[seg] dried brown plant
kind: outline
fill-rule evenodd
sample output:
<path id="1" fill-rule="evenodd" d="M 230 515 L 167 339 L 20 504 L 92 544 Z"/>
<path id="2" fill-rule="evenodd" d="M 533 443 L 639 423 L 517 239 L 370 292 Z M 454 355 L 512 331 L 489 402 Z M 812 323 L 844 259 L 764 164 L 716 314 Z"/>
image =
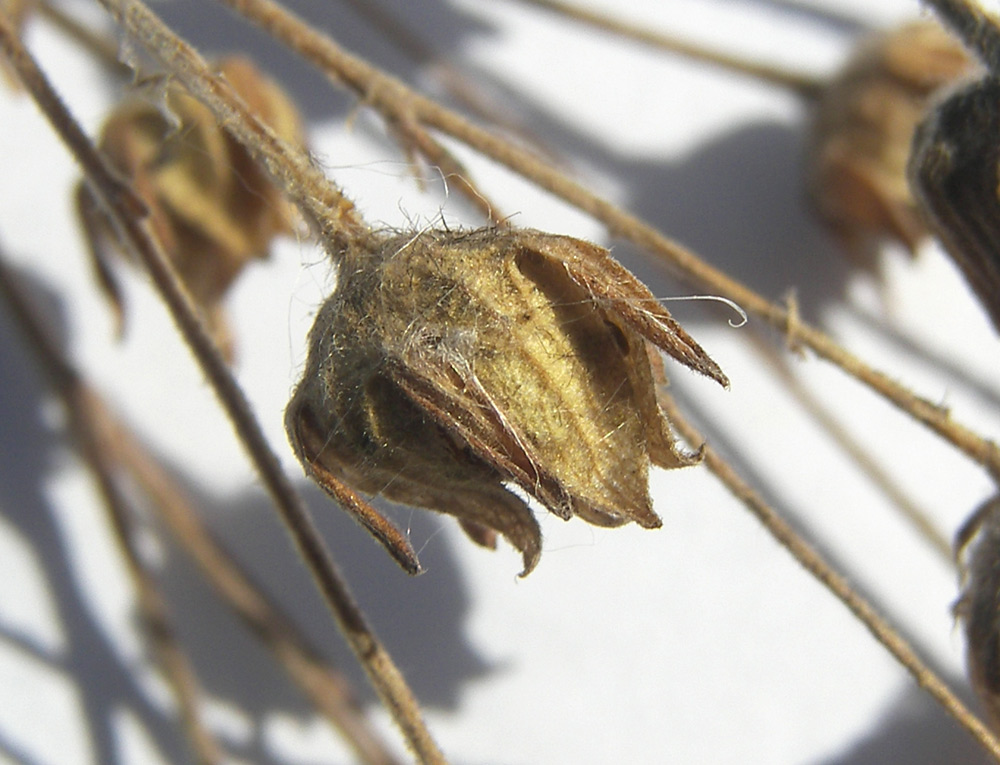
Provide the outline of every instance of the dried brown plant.
<path id="1" fill-rule="evenodd" d="M 3 266 L 0 284 L 25 343 L 66 414 L 64 426 L 98 488 L 99 502 L 74 492 L 65 516 L 42 489 L 53 444 L 42 440 L 39 385 L 22 382 L 12 340 L 3 346 L 9 453 L 0 508 L 41 553 L 69 639 L 67 674 L 79 673 L 87 731 L 68 745 L 51 737 L 55 758 L 144 759 L 302 761 L 282 750 L 273 716 L 323 714 L 343 738 L 324 738 L 319 761 L 478 760 L 645 758 L 795 761 L 837 751 L 824 735 L 876 757 L 887 746 L 908 762 L 1000 757 L 998 741 L 966 705 L 947 622 L 956 573 L 920 535 L 879 508 L 916 498 L 933 517 L 923 529 L 939 536 L 995 491 L 1000 455 L 990 439 L 998 394 L 965 370 L 949 371 L 947 348 L 993 341 L 967 295 L 933 270 L 922 300 L 951 288 L 959 318 L 937 316 L 933 306 L 857 330 L 857 285 L 833 257 L 794 200 L 751 209 L 794 126 L 709 141 L 702 158 L 631 156 L 610 130 L 607 146 L 555 114 L 562 58 L 526 64 L 540 101 L 484 81 L 480 114 L 515 111 L 561 163 L 616 170 L 633 197 L 620 206 L 596 192 L 599 174 L 578 180 L 499 128 L 478 125 L 344 49 L 346 37 L 321 14 L 302 24 L 289 8 L 262 0 L 220 0 L 236 14 L 212 18 L 207 3 L 158 4 L 167 25 L 136 0 L 39 6 L 20 31 L 0 7 L 0 47 L 24 86 L 10 101 L 11 137 L 30 123 L 33 98 L 85 174 L 88 192 L 122 246 L 145 267 L 202 371 L 178 373 L 184 355 L 149 329 L 162 321 L 139 280 L 123 275 L 136 328 L 121 350 L 110 343 L 79 235 L 63 223 L 76 172 L 55 183 L 8 162 L 5 208 L 31 210 L 36 232 L 3 248 L 47 282 L 81 287 L 67 303 L 73 338 L 64 348 L 15 269 Z M 198 101 L 275 183 L 251 195 L 287 231 L 282 198 L 293 200 L 320 243 L 288 242 L 276 252 L 291 280 L 264 264 L 233 285 L 234 333 L 244 359 L 239 383 L 227 366 L 191 295 L 138 173 L 97 151 L 100 120 L 71 83 L 118 79 L 94 47 L 107 34 L 122 36 L 121 61 Z M 236 48 L 243 15 L 309 63 L 283 85 L 304 100 L 314 133 L 353 127 L 307 156 L 170 27 L 220 47 Z M 301 689 L 294 702 L 272 699 L 265 661 L 246 660 L 238 628 L 200 636 L 190 626 L 222 609 L 192 609 L 177 584 L 184 555 Z M 115 619 L 76 592 L 77 557 L 125 560 L 97 590 L 134 586 L 136 609 L 174 703 L 146 689 L 123 594 Z M 509 558 L 455 545 L 414 512 L 370 502 L 377 495 L 454 514 L 474 541 L 491 546 L 498 531 L 522 553 L 525 573 L 535 566 L 545 536 L 546 559 L 523 584 L 513 585 Z M 409 581 L 354 528 L 328 526 L 339 509 L 309 489 L 283 440 L 281 408 L 302 372 L 286 418 L 294 450 L 321 485 L 414 572 L 418 551 L 430 573 Z M 381 201 L 365 185 L 376 175 L 349 151 L 365 140 L 418 174 L 437 167 L 451 196 L 421 197 L 401 168 Z M 517 651 L 516 691 L 482 681 L 497 697 L 476 697 L 477 673 L 504 674 L 477 656 L 478 640 L 461 632 L 465 597 L 495 652 Z M 682 286 L 737 302 L 751 316 L 751 330 L 732 331 L 720 314 L 685 309 L 679 322 L 654 300 Z M 328 653 L 335 642 L 315 593 L 320 594 L 387 713 L 366 710 Z M 638 118 L 686 80 L 601 81 L 573 97 L 596 103 L 636 86 Z M 907 672 L 971 737 L 936 708 L 921 708 L 914 722 L 877 708 Z M 542 18 L 433 4 L 423 34 L 444 23 L 487 27 L 494 14 L 531 32 Z M 756 87 L 673 61 L 714 104 Z M 164 461 L 211 483 L 229 512 L 203 515 Z M 68 72 L 48 57 L 53 17 L 82 24 Z M 81 513 L 112 533 L 67 555 L 55 517 L 74 524 Z M 256 469 L 255 479 L 233 459 L 199 375 L 207 379 Z M 15 654 L 53 664 L 26 618 L 3 634 Z M 786 252 L 807 264 L 785 272 L 766 263 L 767 233 L 792 229 Z M 0 720 L 0 754 L 44 758 L 37 744 Z M 551 521 L 530 499 L 564 518 L 665 528 L 640 534 Z M 594 241 L 605 237 L 578 212 L 603 225 L 623 260 L 644 271 L 651 292 Z M 974 549 L 972 581 L 988 581 L 991 523 Z M 443 61 L 410 44 L 402 19 L 385 39 L 425 64 Z M 653 346 L 734 389 L 722 391 L 647 352 Z M 897 612 L 899 589 L 919 575 L 919 608 Z M 348 93 L 354 114 L 329 113 L 335 94 L 314 72 Z M 792 558 L 744 524 L 740 506 L 750 510 Z M 450 92 L 478 93 L 453 62 L 446 70 Z M 544 191 L 505 189 L 497 164 Z M 295 566 L 271 580 L 274 551 L 311 574 L 313 589 Z M 618 39 L 601 39 L 601 55 L 638 56 Z M 310 298 L 289 296 L 304 272 L 320 286 Z M 277 366 L 280 391 L 261 392 L 256 376 Z M 937 402 L 943 380 L 961 390 L 952 410 Z M 793 369 L 775 346 L 783 343 L 812 360 Z M 581 32 L 560 20 L 541 28 L 565 41 Z M 519 48 L 519 55 L 560 51 L 558 40 Z M 266 492 L 287 535 L 261 513 Z M 832 545 L 851 571 L 837 571 L 823 550 Z M 638 260 L 636 249 L 663 265 L 676 281 Z M 129 709 L 148 741 L 114 715 Z M 264 48 L 243 50 L 269 75 Z M 166 733 L 175 703 L 184 736 Z M 965 596 L 959 614 L 991 612 Z M 692 685 L 681 686 L 681 665 L 698 666 Z M 642 53 L 638 72 L 657 66 L 660 54 Z M 800 668 L 796 646 L 809 646 L 813 664 Z M 990 656 L 989 628 L 971 652 Z M 101 664 L 102 684 L 74 650 Z M 726 195 L 742 184 L 753 188 L 734 203 Z M 835 684 L 848 700 L 825 706 Z M 392 219 L 396 206 L 425 222 Z M 144 388 L 129 394 L 129 365 Z M 889 274 L 909 283 L 910 262 Z M 699 464 L 663 475 L 648 468 Z M 555 744 L 532 744 L 534 727 Z M 993 353 L 971 352 L 989 370 Z M 226 705 L 247 724 L 226 723 Z M 714 606 L 720 619 L 698 626 Z"/>
<path id="2" fill-rule="evenodd" d="M 137 192 L 147 208 L 150 225 L 201 311 L 215 341 L 230 361 L 234 354 L 234 341 L 221 303 L 235 279 L 251 261 L 266 258 L 274 237 L 293 234 L 296 219 L 294 209 L 245 150 L 226 133 L 210 111 L 169 80 L 159 85 L 163 92 L 156 94 L 152 83 L 114 110 L 102 128 L 100 149 Z M 218 72 L 257 116 L 284 140 L 304 150 L 303 126 L 294 105 L 276 84 L 263 77 L 250 60 L 232 56 L 217 63 Z M 120 328 L 125 322 L 123 300 L 108 249 L 115 244 L 114 224 L 105 217 L 95 196 L 84 183 L 77 192 L 78 208 L 100 284 L 112 304 Z"/>

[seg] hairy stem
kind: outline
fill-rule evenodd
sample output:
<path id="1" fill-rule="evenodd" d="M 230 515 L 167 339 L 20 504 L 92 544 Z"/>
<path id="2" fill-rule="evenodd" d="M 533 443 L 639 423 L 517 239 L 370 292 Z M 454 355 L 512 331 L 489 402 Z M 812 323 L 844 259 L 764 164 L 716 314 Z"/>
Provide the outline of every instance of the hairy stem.
<path id="1" fill-rule="evenodd" d="M 294 624 L 251 580 L 239 564 L 211 535 L 186 493 L 126 425 L 108 412 L 107 419 L 114 426 L 117 457 L 151 498 L 164 521 L 216 590 L 254 633 L 268 646 L 293 680 L 341 733 L 362 762 L 372 765 L 393 765 L 397 761 L 369 724 L 358 706 L 347 678 L 312 650 Z"/>
<path id="2" fill-rule="evenodd" d="M 939 435 L 1000 480 L 1000 451 L 996 444 L 950 418 L 948 411 L 918 396 L 886 374 L 860 360 L 819 329 L 800 321 L 798 317 L 712 266 L 646 222 L 597 195 L 536 156 L 479 127 L 458 114 L 421 95 L 357 57 L 350 54 L 286 10 L 269 0 L 219 0 L 253 21 L 349 89 L 391 122 L 404 115 L 444 132 L 503 165 L 605 224 L 612 234 L 623 237 L 664 261 L 673 271 L 700 290 L 724 296 L 846 372 Z"/>
<path id="3" fill-rule="evenodd" d="M 389 654 L 372 630 L 328 552 L 303 503 L 267 443 L 246 398 L 201 323 L 189 295 L 143 221 L 144 205 L 129 187 L 117 177 L 66 108 L 4 17 L 0 14 L 0 46 L 60 137 L 86 172 L 89 183 L 105 205 L 120 234 L 147 270 L 234 426 L 319 589 L 380 696 L 413 751 L 424 762 L 444 762 L 423 720 L 415 698 Z M 346 245 L 363 227 L 350 202 L 301 156 L 253 118 L 225 84 L 212 76 L 198 55 L 170 32 L 141 3 L 107 1 L 103 3 L 119 22 L 155 55 L 163 53 L 165 66 L 178 65 L 178 76 L 196 92 L 214 98 L 227 113 L 222 120 L 238 139 L 262 144 L 284 161 L 266 161 L 273 174 L 299 186 L 299 195 L 325 235 Z M 236 134 L 236 130 L 250 131 L 250 136 Z M 297 183 L 295 171 L 303 173 Z"/>
<path id="4" fill-rule="evenodd" d="M 671 397 L 661 392 L 661 404 L 670 422 L 692 447 L 701 447 L 704 464 L 726 487 L 764 526 L 771 535 L 816 579 L 850 610 L 875 638 L 951 716 L 971 734 L 996 762 L 1000 762 L 1000 743 L 991 732 L 963 703 L 945 683 L 919 656 L 910 644 L 875 609 L 869 602 L 856 592 L 847 579 L 831 567 L 822 556 L 770 507 L 754 489 L 742 479 L 732 466 L 710 446 L 706 445 L 702 436 L 683 415 Z"/>
<path id="5" fill-rule="evenodd" d="M 166 601 L 158 582 L 138 553 L 134 530 L 134 511 L 116 479 L 117 464 L 113 456 L 113 433 L 100 401 L 63 357 L 38 320 L 8 266 L 6 256 L 0 251 L 0 293 L 6 301 L 40 366 L 62 403 L 80 454 L 96 482 L 110 521 L 111 527 L 135 586 L 143 625 L 157 657 L 178 701 L 182 725 L 197 760 L 201 765 L 212 765 L 223 762 L 224 754 L 217 741 L 203 724 L 199 710 L 200 686 L 192 666 L 176 635 Z M 0 13 L 0 29 L 5 22 Z"/>

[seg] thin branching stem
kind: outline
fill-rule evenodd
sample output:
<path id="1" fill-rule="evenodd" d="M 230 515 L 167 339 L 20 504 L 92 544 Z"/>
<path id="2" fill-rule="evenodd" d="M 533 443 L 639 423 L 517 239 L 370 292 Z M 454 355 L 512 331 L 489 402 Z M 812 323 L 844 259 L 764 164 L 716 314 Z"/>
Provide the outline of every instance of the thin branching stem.
<path id="1" fill-rule="evenodd" d="M 374 0 L 343 0 L 360 16 L 366 19 L 383 33 L 394 49 L 404 53 L 427 75 L 442 86 L 449 97 L 472 114 L 513 133 L 520 132 L 504 105 L 490 98 L 488 90 L 483 87 L 481 72 L 470 74 L 476 70 L 464 63 L 460 67 L 449 59 L 441 56 L 430 43 L 399 21 L 393 13 Z M 522 136 L 530 141 L 530 137 Z"/>
<path id="2" fill-rule="evenodd" d="M 825 333 L 804 322 L 781 305 L 771 301 L 711 265 L 640 218 L 621 209 L 533 155 L 420 94 L 345 50 L 270 0 L 219 0 L 250 19 L 321 69 L 391 121 L 404 115 L 444 132 L 503 165 L 605 224 L 611 233 L 628 240 L 662 260 L 698 290 L 724 296 L 835 365 L 938 434 L 1000 481 L 1000 450 L 994 442 L 951 419 L 947 410 L 917 395 L 885 373 L 874 368 L 846 350 Z"/>
<path id="3" fill-rule="evenodd" d="M 45 374 L 63 400 L 82 451 L 97 478 L 112 515 L 113 525 L 135 575 L 148 620 L 154 627 L 149 631 L 162 643 L 172 634 L 161 606 L 162 598 L 132 548 L 124 499 L 111 474 L 123 467 L 151 498 L 162 518 L 223 598 L 273 652 L 292 677 L 353 748 L 361 761 L 370 765 L 394 765 L 397 761 L 359 710 L 348 680 L 309 648 L 293 623 L 254 585 L 235 560 L 210 535 L 184 491 L 132 431 L 110 408 L 58 349 L 15 285 L 4 255 L 0 251 L 0 289 Z M 197 724 L 197 716 L 193 714 L 196 684 L 185 660 L 176 645 L 164 645 L 160 654 L 181 700 L 182 715 L 203 762 L 219 762 L 221 756 L 211 756 L 213 743 Z"/>
<path id="4" fill-rule="evenodd" d="M 38 5 L 38 12 L 50 24 L 86 51 L 91 54 L 107 68 L 119 72 L 126 72 L 126 67 L 118 60 L 118 50 L 113 39 L 89 28 L 80 22 L 60 5 L 54 3 L 50 0 L 41 0 Z"/>
<path id="5" fill-rule="evenodd" d="M 192 301 L 143 220 L 144 205 L 127 184 L 118 178 L 69 112 L 5 18 L 0 13 L 0 45 L 27 88 L 80 165 L 119 230 L 119 235 L 148 270 L 156 287 L 226 411 L 328 606 L 375 688 L 415 755 L 423 762 L 444 762 L 443 757 L 426 727 L 415 698 L 389 654 L 373 632 L 329 554 L 302 501 L 266 441 L 246 399 L 198 317 Z M 363 226 L 351 203 L 301 156 L 250 115 L 224 82 L 214 77 L 192 49 L 174 36 L 141 3 L 104 1 L 104 5 L 152 54 L 166 53 L 164 62 L 199 96 L 207 94 L 229 110 L 223 121 L 238 139 L 265 145 L 285 162 L 267 161 L 271 173 L 298 186 L 303 205 L 330 241 L 342 241 Z M 238 135 L 237 130 L 252 131 L 252 137 Z"/>
<path id="6" fill-rule="evenodd" d="M 929 516 L 884 468 L 879 465 L 878 457 L 848 431 L 838 413 L 827 408 L 816 395 L 796 377 L 790 365 L 790 356 L 783 354 L 758 333 L 752 333 L 752 340 L 757 350 L 778 375 L 788 391 L 853 462 L 857 467 L 889 500 L 893 506 L 935 552 L 949 565 L 954 565 L 954 555 L 950 541 Z"/>
<path id="7" fill-rule="evenodd" d="M 348 679 L 328 662 L 316 654 L 291 620 L 251 580 L 236 560 L 232 558 L 206 528 L 190 498 L 155 457 L 126 425 L 108 412 L 107 418 L 115 430 L 115 445 L 117 457 L 152 500 L 161 517 L 179 542 L 200 568 L 209 582 L 248 626 L 271 650 L 293 680 L 341 733 L 362 762 L 372 765 L 393 765 L 397 760 L 369 724 L 356 701 Z"/>
<path id="8" fill-rule="evenodd" d="M 371 765 L 394 765 L 397 761 L 366 720 L 357 704 L 349 680 L 311 650 L 293 623 L 255 586 L 239 565 L 208 532 L 188 496 L 125 422 L 115 415 L 99 393 L 91 387 L 53 341 L 19 290 L 0 250 L 0 290 L 43 371 L 63 401 L 83 453 L 94 472 L 112 514 L 113 527 L 126 550 L 127 559 L 136 574 L 141 600 L 150 604 L 144 608 L 153 627 L 149 632 L 160 640 L 171 634 L 164 614 L 160 614 L 161 593 L 144 581 L 150 578 L 132 548 L 124 499 L 111 474 L 123 468 L 148 493 L 161 517 L 219 593 L 272 651 L 294 680 L 351 745 L 361 762 Z M 219 762 L 220 756 L 210 757 L 213 743 L 197 725 L 197 716 L 193 714 L 196 684 L 184 658 L 175 645 L 165 645 L 161 651 L 168 674 L 179 678 L 172 683 L 178 690 L 183 717 L 203 762 Z"/>
<path id="9" fill-rule="evenodd" d="M 128 0 L 99 0 L 114 19 L 196 97 L 212 109 L 221 123 L 268 171 L 318 228 L 323 242 L 331 250 L 340 251 L 350 243 L 366 236 L 369 230 L 352 203 L 302 151 L 289 145 L 258 119 L 224 81 L 214 73 L 195 49 L 179 38 L 142 4 Z"/>
<path id="10" fill-rule="evenodd" d="M 920 657 L 900 633 L 879 614 L 873 606 L 854 589 L 846 578 L 831 567 L 819 552 L 798 534 L 736 471 L 721 455 L 705 442 L 703 437 L 685 417 L 669 395 L 661 391 L 661 405 L 671 423 L 688 443 L 701 449 L 705 465 L 726 487 L 764 526 L 771 535 L 815 578 L 849 609 L 852 613 L 932 697 L 971 734 L 996 762 L 1000 762 L 1000 743 L 986 726 L 971 712 L 948 686 Z"/>
<path id="11" fill-rule="evenodd" d="M 136 586 L 140 611 L 154 650 L 179 702 L 182 726 L 200 765 L 213 765 L 224 762 L 226 758 L 218 742 L 202 721 L 200 710 L 201 688 L 193 667 L 180 643 L 173 625 L 165 598 L 157 581 L 138 553 L 133 525 L 134 513 L 112 474 L 116 466 L 110 456 L 108 427 L 101 410 L 85 388 L 78 384 L 74 391 L 64 393 L 64 406 L 71 414 L 72 429 L 76 433 L 80 451 L 98 484 L 101 496 L 109 514 L 114 532 Z"/>
<path id="12" fill-rule="evenodd" d="M 180 543 L 205 573 L 207 579 L 260 639 L 268 645 L 289 674 L 351 745 L 361 762 L 371 765 L 394 765 L 397 761 L 369 724 L 357 704 L 348 680 L 311 650 L 293 623 L 254 585 L 236 561 L 219 544 L 206 529 L 190 499 L 134 433 L 110 408 L 55 346 L 18 292 L 0 253 L 0 291 L 7 300 L 41 366 L 59 392 L 75 426 L 73 432 L 82 433 L 81 443 L 92 448 L 82 449 L 93 467 L 113 514 L 115 528 L 121 541 L 127 540 L 121 493 L 110 479 L 112 469 L 124 468 L 153 500 L 154 506 Z M 145 597 L 151 602 L 152 623 L 165 625 L 165 619 L 156 615 L 160 596 L 154 591 Z M 181 663 L 175 647 L 162 653 L 173 664 Z M 191 692 L 182 696 L 182 712 L 193 708 Z M 193 683 L 174 681 L 174 686 L 190 691 Z M 134 553 L 129 547 L 129 562 L 138 566 Z M 219 757 L 202 757 L 203 761 L 219 761 Z M 191 674 L 183 671 L 174 673 L 181 678 Z M 154 635 L 164 634 L 163 629 L 151 630 Z M 184 720 L 198 719 L 187 712 Z M 198 750 L 211 751 L 199 743 Z"/>
<path id="13" fill-rule="evenodd" d="M 29 304 L 8 265 L 6 256 L 0 251 L 0 291 L 36 359 L 63 406 L 80 455 L 93 476 L 108 514 L 111 527 L 135 586 L 142 620 L 154 652 L 177 699 L 183 728 L 197 761 L 202 765 L 212 765 L 223 762 L 224 754 L 217 741 L 202 722 L 200 711 L 201 688 L 190 661 L 178 640 L 164 595 L 154 575 L 138 553 L 134 528 L 134 511 L 119 485 L 116 475 L 118 466 L 111 447 L 111 430 L 100 402 L 78 374 L 65 360 Z"/>
<path id="14" fill-rule="evenodd" d="M 613 16 L 559 0 L 515 0 L 523 4 L 538 7 L 608 33 L 641 43 L 655 49 L 672 53 L 791 90 L 807 100 L 815 99 L 826 84 L 822 78 L 738 56 L 640 25 L 631 23 Z"/>

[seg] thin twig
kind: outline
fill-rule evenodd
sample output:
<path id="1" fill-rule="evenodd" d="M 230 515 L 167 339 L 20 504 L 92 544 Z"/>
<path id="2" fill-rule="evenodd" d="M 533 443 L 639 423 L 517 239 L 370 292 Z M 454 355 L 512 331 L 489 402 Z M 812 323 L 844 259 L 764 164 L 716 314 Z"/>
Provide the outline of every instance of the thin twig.
<path id="1" fill-rule="evenodd" d="M 402 148 L 409 153 L 415 152 L 432 166 L 437 168 L 446 182 L 453 184 L 473 205 L 484 217 L 496 225 L 505 225 L 505 219 L 499 208 L 471 179 L 470 175 L 463 164 L 416 120 L 405 118 L 390 124 Z"/>
<path id="2" fill-rule="evenodd" d="M 437 55 L 430 45 L 397 20 L 395 16 L 372 0 L 344 0 L 352 9 L 384 34 L 395 49 L 402 51 L 417 64 L 432 71 L 453 98 L 476 114 L 491 119 L 500 119 L 501 115 L 489 108 L 472 81 L 451 63 Z M 485 218 L 496 224 L 503 224 L 504 217 L 499 208 L 472 180 L 468 171 L 458 159 L 416 120 L 396 121 L 393 127 L 404 151 L 416 151 L 426 162 L 438 168 L 447 181 L 451 182 L 480 212 Z"/>
<path id="3" fill-rule="evenodd" d="M 658 50 L 665 51 L 706 63 L 790 90 L 807 100 L 815 100 L 826 84 L 823 79 L 803 72 L 797 72 L 709 48 L 700 44 L 642 26 L 599 12 L 590 10 L 559 0 L 515 0 L 523 4 L 538 7 L 608 33 L 639 42 Z"/>
<path id="4" fill-rule="evenodd" d="M 396 16 L 374 0 L 343 0 L 355 12 L 384 34 L 395 49 L 402 52 L 438 82 L 449 96 L 473 114 L 489 122 L 512 132 L 519 132 L 518 128 L 501 108 L 486 97 L 481 82 L 438 54 L 429 43 L 399 21 Z M 506 225 L 506 220 L 499 208 L 472 179 L 462 163 L 418 122 L 412 121 L 407 124 L 397 126 L 404 149 L 409 146 L 420 152 L 426 161 L 440 169 L 441 173 L 463 193 L 484 216 L 498 225 Z"/>
<path id="5" fill-rule="evenodd" d="M 837 366 L 942 437 L 1000 480 L 1000 451 L 996 444 L 951 419 L 947 410 L 917 395 L 887 375 L 858 359 L 822 331 L 798 320 L 779 304 L 770 301 L 659 232 L 654 226 L 612 204 L 542 161 L 538 157 L 477 126 L 460 115 L 423 96 L 359 58 L 352 55 L 270 0 L 218 0 L 244 15 L 351 90 L 391 121 L 402 115 L 415 118 L 459 140 L 605 224 L 613 235 L 621 236 L 665 261 L 674 271 L 701 290 L 726 297 Z"/>
<path id="6" fill-rule="evenodd" d="M 38 14 L 43 17 L 53 26 L 93 56 L 109 69 L 123 74 L 128 69 L 118 58 L 118 49 L 113 39 L 87 27 L 64 9 L 61 5 L 54 4 L 51 0 L 41 0 L 38 4 Z"/>
<path id="7" fill-rule="evenodd" d="M 327 551 L 305 507 L 265 439 L 248 402 L 201 323 L 189 296 L 142 219 L 144 206 L 131 189 L 116 176 L 70 114 L 4 17 L 0 14 L 0 46 L 55 129 L 85 171 L 89 182 L 103 201 L 120 234 L 146 268 L 239 435 L 324 598 L 382 700 L 416 756 L 427 763 L 445 761 L 423 721 L 417 701 L 390 656 L 372 630 Z M 214 97 L 217 107 L 226 107 L 228 117 L 222 120 L 238 139 L 265 145 L 285 162 L 267 162 L 270 172 L 298 188 L 304 210 L 310 212 L 329 243 L 345 242 L 351 230 L 364 225 L 353 211 L 353 205 L 303 157 L 256 120 L 223 81 L 213 77 L 194 50 L 171 34 L 141 3 L 101 0 L 116 19 L 154 55 L 164 54 L 164 62 L 198 96 Z"/>
<path id="8" fill-rule="evenodd" d="M 117 456 L 153 501 L 160 514 L 178 541 L 199 566 L 209 582 L 260 639 L 270 648 L 292 678 L 339 731 L 354 749 L 361 761 L 373 765 L 391 765 L 397 761 L 369 724 L 355 701 L 355 696 L 346 677 L 308 647 L 307 642 L 292 622 L 250 579 L 239 564 L 233 559 L 204 526 L 189 497 L 145 446 L 125 424 L 108 413 L 108 420 L 115 428 Z"/>
<path id="9" fill-rule="evenodd" d="M 786 389 L 826 432 L 845 454 L 851 458 L 858 469 L 872 481 L 891 502 L 893 506 L 943 560 L 948 565 L 953 565 L 954 557 L 951 543 L 930 517 L 922 510 L 885 469 L 879 466 L 876 456 L 870 453 L 845 427 L 836 414 L 828 409 L 795 375 L 789 365 L 789 357 L 782 354 L 757 333 L 751 333 L 754 345 L 779 376 Z"/>
<path id="10" fill-rule="evenodd" d="M 991 732 L 962 702 L 945 683 L 917 654 L 912 647 L 875 609 L 872 605 L 853 589 L 848 580 L 832 568 L 821 555 L 766 503 L 760 495 L 710 446 L 705 444 L 704 438 L 686 419 L 670 396 L 661 390 L 661 405 L 671 423 L 692 447 L 700 447 L 705 464 L 737 499 L 760 521 L 771 535 L 816 579 L 850 610 L 875 638 L 952 717 L 973 736 L 995 761 L 1000 762 L 1000 743 Z"/>
<path id="11" fill-rule="evenodd" d="M 199 764 L 208 765 L 223 762 L 225 756 L 217 741 L 204 725 L 199 712 L 201 689 L 193 668 L 176 635 L 165 598 L 158 583 L 136 549 L 133 517 L 134 512 L 115 478 L 116 463 L 111 454 L 109 422 L 103 417 L 103 408 L 80 377 L 63 358 L 35 315 L 9 268 L 6 256 L 0 251 L 0 289 L 40 366 L 61 400 L 80 454 L 96 481 L 116 539 L 135 585 L 141 616 L 155 654 L 178 701 L 183 728 Z M 0 25 L 5 22 L 0 13 Z"/>
<path id="12" fill-rule="evenodd" d="M 501 105 L 488 97 L 484 92 L 482 77 L 483 73 L 465 64 L 461 68 L 437 52 L 429 42 L 398 21 L 395 15 L 375 0 L 342 0 L 356 13 L 367 20 L 384 34 L 395 49 L 404 53 L 433 79 L 441 84 L 445 92 L 453 99 L 472 113 L 490 123 L 516 133 L 522 132 Z"/>
<path id="13" fill-rule="evenodd" d="M 109 503 L 114 505 L 115 528 L 123 544 L 131 538 L 126 529 L 127 516 L 116 509 L 124 502 L 119 489 L 110 479 L 112 469 L 125 468 L 153 500 L 154 504 L 181 544 L 204 571 L 207 579 L 249 626 L 269 646 L 297 684 L 342 734 L 364 763 L 372 765 L 394 765 L 397 761 L 382 743 L 357 706 L 348 680 L 311 650 L 292 622 L 271 603 L 205 528 L 190 500 L 146 447 L 82 377 L 53 342 L 16 287 L 5 263 L 7 259 L 0 251 L 0 291 L 7 300 L 43 370 L 63 399 L 76 433 L 84 433 L 80 443 L 94 447 L 84 451 L 96 473 Z M 148 594 L 154 624 L 165 624 L 165 619 L 156 615 L 162 596 L 154 591 Z M 168 667 L 182 662 L 176 647 L 165 646 L 164 657 Z M 130 546 L 127 550 L 129 564 L 141 565 Z M 174 682 L 175 687 L 194 688 L 193 682 Z M 169 634 L 160 628 L 150 630 L 153 635 Z M 191 676 L 182 666 L 177 677 Z M 140 597 L 147 597 L 146 590 L 140 589 Z M 192 714 L 184 714 L 185 720 L 194 719 Z M 182 709 L 194 707 L 189 701 Z"/>

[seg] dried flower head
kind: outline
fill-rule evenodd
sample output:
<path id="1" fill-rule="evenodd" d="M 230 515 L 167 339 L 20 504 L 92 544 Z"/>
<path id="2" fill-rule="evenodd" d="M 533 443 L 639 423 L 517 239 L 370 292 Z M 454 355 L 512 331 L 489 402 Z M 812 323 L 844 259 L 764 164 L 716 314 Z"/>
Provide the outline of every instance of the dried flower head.
<path id="1" fill-rule="evenodd" d="M 489 229 L 462 233 L 433 231 L 378 237 L 343 254 L 336 290 L 323 306 L 312 329 L 306 370 L 286 412 L 288 436 L 307 472 L 344 505 L 343 484 L 399 502 L 454 515 L 474 541 L 492 548 L 497 531 L 522 553 L 525 575 L 538 563 L 541 547 L 540 528 L 525 502 L 505 486 L 514 483 L 562 519 L 578 516 L 602 527 L 634 522 L 648 528 L 660 526 L 648 493 L 649 463 L 675 469 L 696 459 L 679 451 L 656 401 L 649 341 L 691 367 L 726 385 L 723 373 L 638 281 L 601 247 L 575 239 L 538 232 Z M 409 544 L 380 514 L 348 497 L 345 503 L 409 572 L 420 570 Z"/>
<path id="2" fill-rule="evenodd" d="M 933 93 L 970 72 L 974 65 L 962 45 L 935 22 L 917 21 L 875 37 L 863 45 L 837 78 L 824 90 L 819 101 L 808 162 L 809 192 L 820 214 L 842 240 L 848 253 L 864 266 L 872 267 L 875 248 L 886 238 L 897 241 L 913 253 L 928 231 L 907 183 L 906 168 L 914 129 L 925 113 Z"/>
<path id="3" fill-rule="evenodd" d="M 274 236 L 292 232 L 297 219 L 295 210 L 241 145 L 221 127 L 211 111 L 174 82 L 167 83 L 162 104 L 134 97 L 116 109 L 104 125 L 100 146 L 115 166 L 126 176 L 147 206 L 150 224 L 208 322 L 221 348 L 231 356 L 233 344 L 220 302 L 247 262 L 266 257 Z M 248 59 L 233 56 L 220 62 L 218 70 L 250 108 L 283 139 L 298 146 L 304 145 L 303 128 L 296 108 L 276 83 L 264 77 Z M 78 191 L 78 205 L 101 281 L 122 322 L 122 301 L 106 255 L 105 244 L 116 241 L 112 229 L 84 184 Z"/>
<path id="4" fill-rule="evenodd" d="M 958 534 L 956 546 L 962 565 L 963 586 L 961 596 L 953 609 L 965 628 L 967 670 L 972 684 L 982 700 L 994 730 L 1000 731 L 1000 497 L 994 497 L 976 511 Z"/>

